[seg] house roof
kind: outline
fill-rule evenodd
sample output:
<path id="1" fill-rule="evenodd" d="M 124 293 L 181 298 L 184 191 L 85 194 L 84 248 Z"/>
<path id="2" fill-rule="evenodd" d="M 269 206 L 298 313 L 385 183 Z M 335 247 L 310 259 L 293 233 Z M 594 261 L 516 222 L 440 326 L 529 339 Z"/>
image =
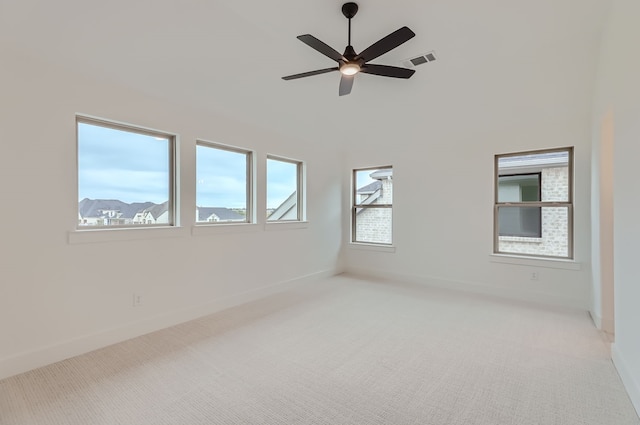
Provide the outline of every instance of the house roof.
<path id="1" fill-rule="evenodd" d="M 145 209 L 143 212 L 147 212 L 151 214 L 155 220 L 156 219 L 157 219 L 168 210 L 168 201 L 163 202 L 165 203 L 159 204 L 155 204 Z"/>
<path id="2" fill-rule="evenodd" d="M 372 193 L 378 190 L 382 187 L 382 183 L 379 179 L 367 185 L 362 187 L 357 190 L 357 193 L 364 194 Z"/>
<path id="3" fill-rule="evenodd" d="M 269 220 L 274 220 L 289 219 L 289 216 L 292 211 L 297 205 L 297 191 L 294 191 L 291 195 L 280 204 L 268 217 Z M 296 217 L 291 218 L 295 219 Z M 295 215 L 297 216 L 297 212 Z"/>
<path id="4" fill-rule="evenodd" d="M 219 219 L 224 221 L 229 220 L 243 220 L 246 218 L 241 215 L 230 209 L 222 207 L 197 207 L 198 221 L 206 221 L 214 213 Z"/>
<path id="5" fill-rule="evenodd" d="M 499 158 L 498 165 L 501 173 L 512 172 L 534 172 L 542 170 L 543 168 L 558 167 L 566 167 L 568 164 L 568 151 L 556 151 L 536 154 L 509 156 Z"/>

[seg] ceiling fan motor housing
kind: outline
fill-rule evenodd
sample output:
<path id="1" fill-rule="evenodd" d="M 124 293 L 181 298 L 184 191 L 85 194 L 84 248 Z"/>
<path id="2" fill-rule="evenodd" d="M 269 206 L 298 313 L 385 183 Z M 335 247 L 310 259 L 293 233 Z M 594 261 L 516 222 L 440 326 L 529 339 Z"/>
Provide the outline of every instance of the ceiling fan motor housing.
<path id="1" fill-rule="evenodd" d="M 348 19 L 350 19 L 354 17 L 358 11 L 358 6 L 356 3 L 352 2 L 348 2 L 342 5 L 342 12 L 344 16 Z"/>

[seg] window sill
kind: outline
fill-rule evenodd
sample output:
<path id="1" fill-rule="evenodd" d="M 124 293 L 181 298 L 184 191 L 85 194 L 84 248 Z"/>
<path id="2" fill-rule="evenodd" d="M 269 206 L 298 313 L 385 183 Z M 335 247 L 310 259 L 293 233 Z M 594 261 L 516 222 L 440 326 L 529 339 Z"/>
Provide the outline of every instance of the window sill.
<path id="1" fill-rule="evenodd" d="M 392 245 L 386 245 L 370 244 L 364 243 L 350 242 L 348 246 L 352 249 L 370 251 L 379 252 L 396 253 L 396 247 Z"/>
<path id="2" fill-rule="evenodd" d="M 264 225 L 264 231 L 278 231 L 287 230 L 304 229 L 308 229 L 309 221 L 273 221 L 271 222 L 266 222 Z"/>
<path id="3" fill-rule="evenodd" d="M 500 236 L 498 241 L 511 242 L 536 243 L 541 243 L 543 242 L 543 238 L 533 237 L 528 237 L 506 236 Z"/>
<path id="4" fill-rule="evenodd" d="M 148 228 L 125 228 L 103 229 L 77 230 L 68 232 L 68 244 L 98 243 L 109 242 L 129 241 L 155 239 L 182 237 L 186 236 L 186 229 L 181 227 L 152 227 Z"/>
<path id="5" fill-rule="evenodd" d="M 254 223 L 232 223 L 210 224 L 195 224 L 191 228 L 191 236 L 204 236 L 214 234 L 246 233 L 259 231 L 260 227 Z"/>
<path id="6" fill-rule="evenodd" d="M 490 254 L 490 262 L 517 265 L 521 265 L 537 267 L 572 270 L 581 270 L 581 263 L 568 259 L 560 259 L 546 258 L 501 254 L 494 254 Z"/>

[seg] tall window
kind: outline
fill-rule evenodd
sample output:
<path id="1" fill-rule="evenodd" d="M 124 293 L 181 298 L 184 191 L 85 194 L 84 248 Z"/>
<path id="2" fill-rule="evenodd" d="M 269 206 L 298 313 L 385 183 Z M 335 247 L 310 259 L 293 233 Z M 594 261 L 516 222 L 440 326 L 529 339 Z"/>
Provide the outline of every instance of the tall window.
<path id="1" fill-rule="evenodd" d="M 357 169 L 353 171 L 352 236 L 352 242 L 390 245 L 392 241 L 392 225 L 393 173 L 391 165 L 377 168 Z"/>
<path id="2" fill-rule="evenodd" d="M 78 209 L 78 228 L 147 226 L 162 225 L 174 225 L 174 163 L 175 137 L 165 133 L 83 117 L 77 117 Z"/>
<path id="3" fill-rule="evenodd" d="M 196 148 L 197 157 L 196 166 L 196 223 L 204 223 L 251 222 L 252 200 L 252 153 L 248 151 L 205 142 L 198 140 Z"/>
<path id="4" fill-rule="evenodd" d="M 573 209 L 572 201 L 573 185 L 572 171 L 573 163 L 573 147 L 549 150 L 498 155 L 495 158 L 494 252 L 532 256 L 569 258 L 573 258 L 572 233 Z"/>
<path id="5" fill-rule="evenodd" d="M 266 183 L 267 205 L 267 221 L 302 221 L 304 218 L 304 213 L 302 208 L 303 190 L 303 166 L 302 162 L 270 156 L 267 159 L 267 179 Z"/>

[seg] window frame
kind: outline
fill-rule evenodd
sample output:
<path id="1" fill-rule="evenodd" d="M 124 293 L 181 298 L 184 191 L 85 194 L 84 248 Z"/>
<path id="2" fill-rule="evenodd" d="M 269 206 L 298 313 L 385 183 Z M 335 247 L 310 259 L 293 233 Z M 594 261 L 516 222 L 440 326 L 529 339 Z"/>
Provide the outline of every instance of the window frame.
<path id="1" fill-rule="evenodd" d="M 503 154 L 496 154 L 494 157 L 494 197 L 493 220 L 493 254 L 546 259 L 554 259 L 573 260 L 574 256 L 573 205 L 574 191 L 574 147 L 563 147 L 561 148 L 556 148 L 526 151 Z M 502 202 L 499 201 L 499 160 L 502 158 L 541 154 L 567 151 L 568 157 L 567 170 L 568 184 L 566 201 L 546 201 Z M 499 244 L 500 239 L 499 230 L 499 220 L 499 207 L 541 208 L 566 208 L 567 212 L 567 256 L 521 253 L 506 251 L 499 251 Z M 542 179 L 541 179 L 540 189 L 542 192 Z M 541 224 L 541 232 L 544 233 L 544 231 Z M 534 174 L 532 173 L 520 173 L 523 174 Z"/>
<path id="2" fill-rule="evenodd" d="M 393 199 L 391 204 L 366 204 L 358 203 L 357 173 L 365 171 L 391 170 L 393 175 L 393 165 L 386 165 L 384 166 L 374 167 L 354 168 L 352 171 L 352 187 L 351 196 L 352 200 L 351 204 L 351 243 L 355 244 L 376 246 L 385 247 L 389 247 L 393 246 Z M 391 241 L 388 243 L 378 242 L 362 241 L 356 240 L 357 222 L 357 217 L 358 209 L 391 209 L 392 213 L 391 218 Z"/>
<path id="3" fill-rule="evenodd" d="M 265 208 L 264 212 L 266 213 L 269 187 L 268 186 L 268 161 L 270 160 L 283 162 L 296 165 L 296 219 L 287 219 L 269 220 L 269 216 L 264 215 L 266 224 L 304 222 L 306 219 L 306 211 L 304 207 L 305 191 L 304 185 L 305 181 L 304 177 L 305 169 L 304 161 L 284 157 L 275 155 L 267 154 L 265 162 Z"/>
<path id="4" fill-rule="evenodd" d="M 254 186 L 253 177 L 255 172 L 254 167 L 254 151 L 247 149 L 208 141 L 201 139 L 196 139 L 196 156 L 197 154 L 197 147 L 199 146 L 227 151 L 245 155 L 246 163 L 246 198 L 245 221 L 231 221 L 209 222 L 198 221 L 197 216 L 195 222 L 195 226 L 220 225 L 238 225 L 251 224 L 255 223 L 254 204 Z M 196 209 L 197 207 L 197 166 L 196 167 Z"/>
<path id="5" fill-rule="evenodd" d="M 76 217 L 75 230 L 79 232 L 101 230 L 119 230 L 174 227 L 179 227 L 178 209 L 177 202 L 178 197 L 177 190 L 178 185 L 177 180 L 177 152 L 178 138 L 176 134 L 127 123 L 120 122 L 81 114 L 76 114 L 75 124 L 76 140 L 76 199 L 79 198 L 80 179 L 79 158 L 80 141 L 79 134 L 79 124 L 86 124 L 121 131 L 134 133 L 163 139 L 167 139 L 168 157 L 168 223 L 150 224 L 143 224 L 139 223 L 127 225 L 87 226 L 80 226 Z M 79 215 L 78 202 L 77 200 L 75 211 Z"/>

